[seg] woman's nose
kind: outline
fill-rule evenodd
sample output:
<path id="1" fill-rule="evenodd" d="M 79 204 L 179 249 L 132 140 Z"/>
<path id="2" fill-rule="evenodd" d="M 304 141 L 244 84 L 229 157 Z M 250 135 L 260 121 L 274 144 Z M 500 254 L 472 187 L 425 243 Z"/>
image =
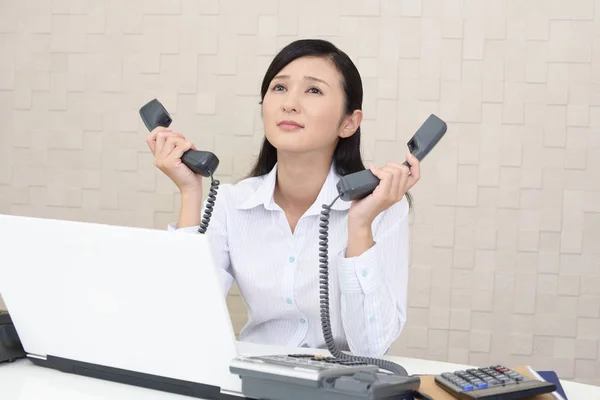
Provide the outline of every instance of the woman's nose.
<path id="1" fill-rule="evenodd" d="M 298 100 L 297 95 L 290 91 L 285 94 L 282 104 L 282 109 L 287 112 L 298 112 L 300 108 Z"/>

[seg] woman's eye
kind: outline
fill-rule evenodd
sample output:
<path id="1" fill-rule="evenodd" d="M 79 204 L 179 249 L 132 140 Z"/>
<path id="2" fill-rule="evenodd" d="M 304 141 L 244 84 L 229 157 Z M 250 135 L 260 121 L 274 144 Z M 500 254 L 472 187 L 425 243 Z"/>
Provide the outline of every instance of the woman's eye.
<path id="1" fill-rule="evenodd" d="M 279 91 L 280 89 L 284 89 L 283 85 L 279 84 L 275 84 L 277 85 L 274 85 L 273 90 L 275 91 Z"/>
<path id="2" fill-rule="evenodd" d="M 312 88 L 308 90 L 310 91 L 308 92 L 312 93 L 321 94 L 322 92 L 317 88 Z"/>

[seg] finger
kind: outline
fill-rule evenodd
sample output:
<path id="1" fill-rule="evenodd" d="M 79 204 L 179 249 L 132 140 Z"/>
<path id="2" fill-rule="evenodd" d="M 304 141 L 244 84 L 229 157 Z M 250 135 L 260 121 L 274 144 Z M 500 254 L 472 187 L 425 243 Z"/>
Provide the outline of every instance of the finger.
<path id="1" fill-rule="evenodd" d="M 410 178 L 410 169 L 403 164 L 395 163 L 388 163 L 388 165 L 392 170 L 394 174 L 394 179 L 393 186 L 391 189 L 391 193 L 394 198 L 398 200 L 403 196 L 406 190 L 407 184 Z"/>
<path id="2" fill-rule="evenodd" d="M 383 168 L 378 168 L 374 167 L 371 167 L 371 171 L 376 177 L 380 179 L 379 183 L 376 190 L 380 192 L 385 194 L 389 193 L 391 185 L 392 177 L 393 179 L 392 173 L 388 171 Z"/>
<path id="3" fill-rule="evenodd" d="M 407 153 L 407 157 L 406 155 L 407 160 L 411 166 L 410 168 L 411 174 L 410 178 L 411 186 L 415 184 L 420 178 L 421 177 L 420 164 L 419 160 L 413 155 L 411 153 Z"/>
<path id="4" fill-rule="evenodd" d="M 171 131 L 158 131 L 157 133 L 155 154 L 159 154 L 160 155 L 164 154 L 163 148 L 165 145 L 167 138 L 174 136 L 177 134 Z"/>
<path id="5" fill-rule="evenodd" d="M 397 191 L 400 182 L 399 169 L 391 165 L 391 163 L 387 163 L 385 167 L 383 167 L 383 170 L 391 174 L 389 190 L 386 194 L 390 196 L 394 196 Z"/>
<path id="6" fill-rule="evenodd" d="M 172 152 L 180 143 L 186 141 L 180 137 L 173 135 L 174 136 L 169 136 L 165 141 L 165 143 L 160 153 L 160 157 L 164 159 L 170 158 L 169 157 Z"/>
<path id="7" fill-rule="evenodd" d="M 156 149 L 156 138 L 152 139 L 150 137 L 146 137 L 146 142 L 152 154 L 155 155 Z"/>
<path id="8" fill-rule="evenodd" d="M 408 150 L 405 154 L 406 158 L 406 161 L 402 164 L 410 168 L 412 164 L 412 161 L 417 160 L 415 156 L 409 151 Z"/>
<path id="9" fill-rule="evenodd" d="M 172 129 L 163 127 L 158 127 L 154 129 L 147 135 L 146 141 L 156 141 L 157 135 L 161 132 L 172 132 Z"/>
<path id="10" fill-rule="evenodd" d="M 410 172 L 409 168 L 403 165 L 396 163 L 389 163 L 388 165 L 392 171 L 394 175 L 393 185 L 390 190 L 390 194 L 396 202 L 401 199 L 405 191 Z"/>
<path id="11" fill-rule="evenodd" d="M 183 140 L 187 140 L 182 133 L 178 132 L 172 132 L 172 134 L 168 137 L 171 138 L 175 138 Z M 163 148 L 163 150 L 164 156 L 168 156 L 173 149 L 173 147 L 169 145 L 167 149 Z"/>
<path id="12" fill-rule="evenodd" d="M 392 176 L 392 180 L 390 186 L 389 192 L 386 194 L 390 197 L 394 199 L 398 197 L 398 193 L 402 185 L 402 171 L 396 166 L 392 163 L 387 163 L 384 170 L 389 172 Z"/>
<path id="13" fill-rule="evenodd" d="M 148 134 L 146 138 L 146 142 L 153 154 L 155 153 L 156 145 L 157 134 L 160 132 L 170 132 L 171 130 L 172 129 L 161 127 L 157 127 Z"/>
<path id="14" fill-rule="evenodd" d="M 168 157 L 168 162 L 172 163 L 177 166 L 181 163 L 181 159 L 184 153 L 189 150 L 195 147 L 190 141 L 184 140 L 177 140 L 176 145 Z"/>

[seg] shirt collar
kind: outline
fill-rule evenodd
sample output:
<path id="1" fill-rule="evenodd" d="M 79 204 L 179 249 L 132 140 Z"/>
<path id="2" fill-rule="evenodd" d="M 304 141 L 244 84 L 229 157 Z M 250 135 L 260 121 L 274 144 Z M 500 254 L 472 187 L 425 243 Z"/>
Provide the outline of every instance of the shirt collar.
<path id="1" fill-rule="evenodd" d="M 277 162 L 270 172 L 264 176 L 261 182 L 254 193 L 247 198 L 242 200 L 237 207 L 239 209 L 248 209 L 253 208 L 261 204 L 268 210 L 282 210 L 275 202 L 273 196 L 276 182 L 277 170 Z M 329 205 L 339 194 L 336 186 L 340 177 L 332 163 L 326 179 L 315 201 L 304 215 L 316 215 L 321 213 L 323 203 Z M 331 207 L 332 210 L 349 210 L 351 203 L 338 199 Z"/>

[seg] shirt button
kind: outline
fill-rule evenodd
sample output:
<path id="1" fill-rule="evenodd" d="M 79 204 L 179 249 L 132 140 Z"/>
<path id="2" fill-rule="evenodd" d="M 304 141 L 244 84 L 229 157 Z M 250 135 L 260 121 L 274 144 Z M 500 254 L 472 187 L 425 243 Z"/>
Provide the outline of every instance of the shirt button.
<path id="1" fill-rule="evenodd" d="M 369 319 L 370 322 L 374 322 L 375 320 L 375 316 L 373 315 L 371 315 Z"/>
<path id="2" fill-rule="evenodd" d="M 363 270 L 361 274 L 363 277 L 366 277 L 367 275 L 368 274 L 366 270 Z"/>
<path id="3" fill-rule="evenodd" d="M 305 322 L 307 321 L 303 318 L 300 318 L 300 322 L 303 324 L 307 323 Z"/>
<path id="4" fill-rule="evenodd" d="M 287 299 L 286 297 L 286 301 L 288 304 L 292 304 L 292 299 L 288 297 Z"/>
<path id="5" fill-rule="evenodd" d="M 289 258 L 289 262 L 292 263 L 295 261 L 295 257 L 294 256 L 290 256 Z"/>

